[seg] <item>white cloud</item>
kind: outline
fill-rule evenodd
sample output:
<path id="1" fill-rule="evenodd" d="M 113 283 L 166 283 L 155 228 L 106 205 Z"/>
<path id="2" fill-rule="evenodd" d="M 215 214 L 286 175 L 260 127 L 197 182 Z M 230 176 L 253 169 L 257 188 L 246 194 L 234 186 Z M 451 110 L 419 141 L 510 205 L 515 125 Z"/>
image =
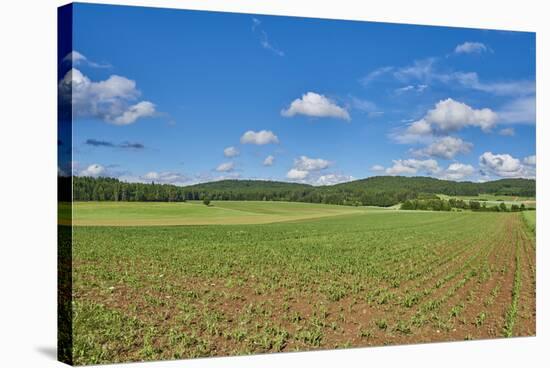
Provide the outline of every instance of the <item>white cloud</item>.
<path id="1" fill-rule="evenodd" d="M 466 142 L 459 138 L 449 136 L 445 136 L 437 139 L 432 143 L 426 147 L 418 150 L 412 151 L 417 155 L 421 156 L 425 156 L 436 157 L 446 159 L 450 159 L 454 158 L 459 153 L 466 154 L 470 152 L 473 146 L 473 144 Z"/>
<path id="2" fill-rule="evenodd" d="M 229 158 L 238 156 L 240 153 L 238 149 L 233 146 L 231 146 L 224 149 L 224 156 Z"/>
<path id="3" fill-rule="evenodd" d="M 428 111 L 424 119 L 432 126 L 443 132 L 456 131 L 469 126 L 475 126 L 480 127 L 483 131 L 487 132 L 496 124 L 497 118 L 497 114 L 488 108 L 476 109 L 469 106 L 464 103 L 449 99 L 439 101 L 436 105 L 434 109 Z"/>
<path id="4" fill-rule="evenodd" d="M 382 67 L 375 70 L 371 72 L 364 77 L 360 79 L 360 83 L 364 86 L 368 86 L 371 82 L 388 73 L 394 70 L 394 66 L 385 66 L 387 67 Z"/>
<path id="5" fill-rule="evenodd" d="M 81 171 L 78 176 L 86 176 L 95 177 L 102 176 L 106 174 L 106 170 L 105 167 L 99 164 L 90 164 L 86 169 Z"/>
<path id="6" fill-rule="evenodd" d="M 271 155 L 270 155 L 266 157 L 263 162 L 263 166 L 272 166 L 274 163 L 275 157 Z"/>
<path id="7" fill-rule="evenodd" d="M 68 53 L 63 59 L 64 62 L 72 62 L 73 65 L 76 65 L 81 62 L 87 60 L 87 58 L 82 54 L 77 51 L 72 51 Z"/>
<path id="8" fill-rule="evenodd" d="M 514 128 L 503 128 L 505 129 L 501 129 L 498 133 L 503 136 L 513 136 L 515 135 L 515 131 Z"/>
<path id="9" fill-rule="evenodd" d="M 216 169 L 216 171 L 221 172 L 229 172 L 234 170 L 235 166 L 236 165 L 232 162 L 227 162 L 220 164 Z"/>
<path id="10" fill-rule="evenodd" d="M 406 82 L 412 80 L 418 80 L 422 81 L 429 82 L 434 79 L 438 79 L 436 74 L 434 71 L 435 58 L 428 58 L 421 60 L 415 60 L 413 64 L 408 66 L 402 67 L 396 70 L 393 75 L 396 79 L 402 82 Z"/>
<path id="11" fill-rule="evenodd" d="M 304 156 L 300 156 L 299 158 L 294 160 L 294 168 L 301 170 L 312 171 L 316 171 L 324 169 L 330 166 L 330 161 L 319 158 L 315 159 Z"/>
<path id="12" fill-rule="evenodd" d="M 155 113 L 155 105 L 148 101 L 142 101 L 134 105 L 128 107 L 127 110 L 122 113 L 123 114 L 112 119 L 112 123 L 119 125 L 126 125 L 134 123 L 137 119 L 145 117 L 152 117 Z"/>
<path id="13" fill-rule="evenodd" d="M 169 184 L 180 185 L 188 183 L 190 179 L 184 175 L 176 172 L 159 172 L 151 171 L 140 177 L 137 181 L 146 182 L 154 182 L 158 184 Z"/>
<path id="14" fill-rule="evenodd" d="M 523 159 L 523 163 L 530 166 L 535 166 L 536 164 L 536 155 L 530 155 L 532 156 L 528 156 Z"/>
<path id="15" fill-rule="evenodd" d="M 451 163 L 448 167 L 440 176 L 442 179 L 458 181 L 465 179 L 471 176 L 475 172 L 475 168 L 472 165 L 459 163 Z"/>
<path id="16" fill-rule="evenodd" d="M 416 85 L 409 85 L 395 89 L 395 93 L 398 94 L 402 94 L 408 92 L 415 92 L 419 93 L 423 92 L 427 87 L 428 89 L 428 85 L 424 84 L 420 84 Z"/>
<path id="17" fill-rule="evenodd" d="M 462 53 L 467 53 L 465 54 L 474 53 L 481 53 L 487 51 L 488 49 L 486 45 L 480 42 L 465 42 L 461 44 L 456 46 L 454 52 L 459 54 Z"/>
<path id="18" fill-rule="evenodd" d="M 415 175 L 419 173 L 419 172 L 423 172 L 431 175 L 436 174 L 440 171 L 439 165 L 436 160 L 432 159 L 423 160 L 411 159 L 407 159 L 403 160 L 399 159 L 400 160 L 393 160 L 393 166 L 385 169 L 386 174 L 391 175 L 408 175 L 406 174 Z"/>
<path id="19" fill-rule="evenodd" d="M 105 64 L 94 62 L 90 60 L 85 56 L 79 52 L 75 50 L 71 51 L 63 58 L 63 62 L 68 63 L 69 63 L 73 66 L 84 64 L 85 64 L 92 67 L 99 68 L 109 68 L 112 66 L 109 64 Z"/>
<path id="20" fill-rule="evenodd" d="M 513 123 L 534 124 L 536 121 L 536 96 L 530 96 L 528 97 L 522 97 L 514 100 L 508 104 L 503 107 L 498 113 L 500 121 L 504 123 Z"/>
<path id="21" fill-rule="evenodd" d="M 318 177 L 312 184 L 315 185 L 333 185 L 337 184 L 352 181 L 356 179 L 352 176 L 337 174 L 326 174 Z"/>
<path id="22" fill-rule="evenodd" d="M 399 129 L 391 134 L 390 137 L 397 142 L 406 144 L 410 143 L 425 142 L 435 133 L 446 133 L 459 130 L 469 126 L 480 127 L 484 132 L 488 132 L 496 125 L 497 119 L 497 114 L 488 108 L 479 109 L 475 109 L 463 103 L 447 98 L 449 99 L 439 101 L 433 109 L 429 110 L 423 118 L 410 124 L 404 129 Z"/>
<path id="23" fill-rule="evenodd" d="M 534 94 L 536 89 L 536 85 L 534 81 L 522 80 L 499 82 L 481 82 L 476 72 L 455 72 L 448 74 L 441 74 L 438 76 L 440 81 L 447 83 L 458 83 L 464 87 L 484 92 L 502 96 L 517 96 Z"/>
<path id="24" fill-rule="evenodd" d="M 268 50 L 281 57 L 285 55 L 284 51 L 281 50 L 273 46 L 269 41 L 269 40 L 267 32 L 262 29 L 261 28 L 261 22 L 260 20 L 256 18 L 252 18 L 253 25 L 252 26 L 252 31 L 255 33 L 259 33 L 259 36 L 260 44 L 263 48 Z"/>
<path id="25" fill-rule="evenodd" d="M 147 101 L 142 101 L 132 105 L 129 102 L 136 100 L 140 93 L 136 88 L 135 81 L 116 75 L 112 75 L 104 81 L 94 82 L 77 69 L 74 68 L 67 72 L 63 79 L 59 83 L 59 92 L 63 99 L 64 103 L 72 104 L 74 117 L 80 117 L 97 118 L 109 123 L 120 125 L 124 125 L 133 123 L 139 118 L 151 116 L 155 113 L 155 105 Z"/>
<path id="26" fill-rule="evenodd" d="M 245 132 L 240 139 L 241 144 L 250 144 L 263 145 L 273 143 L 279 143 L 278 137 L 271 131 L 263 130 L 257 132 L 250 130 Z"/>
<path id="27" fill-rule="evenodd" d="M 378 69 L 372 72 L 366 77 L 361 80 L 363 85 L 367 85 L 376 79 L 386 75 L 389 75 L 398 81 L 412 85 L 411 82 L 418 81 L 426 85 L 430 85 L 436 82 L 453 86 L 459 86 L 497 95 L 507 96 L 521 96 L 532 95 L 535 93 L 536 85 L 534 81 L 526 80 L 521 80 L 482 82 L 477 73 L 473 72 L 456 71 L 452 72 L 444 71 L 446 72 L 439 71 L 436 67 L 438 60 L 437 58 L 426 58 L 428 59 L 415 60 L 413 64 L 398 68 L 394 67 L 386 67 Z M 406 89 L 411 91 L 411 88 Z"/>
<path id="28" fill-rule="evenodd" d="M 389 134 L 389 137 L 396 142 L 401 144 L 422 143 L 428 143 L 433 140 L 432 132 L 432 128 L 428 122 L 425 119 L 421 119 L 408 124 L 405 128 L 400 128 L 396 129 Z"/>
<path id="29" fill-rule="evenodd" d="M 307 178 L 311 178 L 311 181 L 315 181 L 314 176 L 320 177 L 319 172 L 327 168 L 331 165 L 330 161 L 319 158 L 310 158 L 304 155 L 294 160 L 294 164 L 291 170 L 287 171 L 287 178 L 293 180 L 298 180 L 302 181 Z"/>
<path id="30" fill-rule="evenodd" d="M 289 170 L 286 175 L 287 178 L 293 180 L 302 180 L 306 178 L 309 174 L 309 172 L 305 170 L 301 170 L 293 168 L 294 169 Z"/>
<path id="31" fill-rule="evenodd" d="M 312 92 L 308 92 L 300 98 L 294 100 L 287 109 L 281 110 L 281 115 L 287 117 L 291 117 L 299 114 L 314 117 L 329 117 L 341 119 L 349 121 L 351 119 L 348 111 L 344 108 L 337 105 L 325 96 Z"/>
<path id="32" fill-rule="evenodd" d="M 379 165 L 373 165 L 370 169 L 371 171 L 376 172 L 380 172 L 385 170 L 385 168 L 383 166 Z"/>
<path id="33" fill-rule="evenodd" d="M 520 177 L 529 178 L 534 178 L 535 174 L 534 166 L 524 165 L 522 161 L 508 154 L 494 154 L 491 152 L 484 152 L 479 158 L 479 164 L 483 171 L 499 177 L 510 178 L 516 178 Z"/>

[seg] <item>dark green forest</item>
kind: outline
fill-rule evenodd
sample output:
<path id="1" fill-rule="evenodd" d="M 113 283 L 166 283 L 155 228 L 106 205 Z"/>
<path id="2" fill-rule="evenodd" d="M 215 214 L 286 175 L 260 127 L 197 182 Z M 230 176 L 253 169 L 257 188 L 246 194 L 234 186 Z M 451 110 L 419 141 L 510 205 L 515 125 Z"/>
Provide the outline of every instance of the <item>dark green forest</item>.
<path id="1" fill-rule="evenodd" d="M 535 180 L 527 179 L 504 179 L 482 183 L 448 181 L 425 177 L 409 177 L 379 176 L 330 186 L 314 186 L 302 184 L 272 181 L 250 180 L 225 180 L 182 187 L 168 184 L 146 183 L 129 183 L 113 178 L 72 177 L 72 195 L 74 201 L 154 201 L 173 202 L 191 200 L 259 200 L 303 202 L 348 205 L 359 205 L 390 206 L 410 200 L 422 198 L 429 194 L 466 195 L 488 194 L 535 197 Z M 60 178 L 59 188 L 68 188 L 71 178 Z M 59 191 L 60 200 L 67 200 L 70 192 Z"/>

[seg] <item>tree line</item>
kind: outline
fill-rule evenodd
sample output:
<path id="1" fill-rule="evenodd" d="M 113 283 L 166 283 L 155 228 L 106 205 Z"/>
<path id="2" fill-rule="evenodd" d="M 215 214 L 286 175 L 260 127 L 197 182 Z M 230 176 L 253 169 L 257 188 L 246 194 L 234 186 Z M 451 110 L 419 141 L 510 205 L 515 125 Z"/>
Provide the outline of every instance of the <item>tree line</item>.
<path id="1" fill-rule="evenodd" d="M 487 205 L 487 203 L 473 200 L 467 201 L 452 198 L 448 200 L 436 198 L 431 198 L 429 199 L 420 199 L 406 200 L 401 204 L 400 209 L 405 210 L 420 210 L 443 211 L 450 211 L 454 209 L 463 210 L 461 209 L 466 209 L 474 211 L 495 212 L 518 212 L 528 210 L 523 203 L 521 205 L 513 204 L 509 207 L 503 202 L 502 202 L 497 205 Z"/>
<path id="2" fill-rule="evenodd" d="M 421 201 L 436 200 L 434 193 L 454 195 L 476 195 L 482 193 L 509 193 L 513 195 L 534 195 L 534 182 L 523 179 L 514 179 L 484 183 L 460 183 L 429 178 L 383 177 L 375 177 L 348 183 L 329 186 L 313 186 L 304 184 L 256 180 L 228 180 L 199 184 L 185 187 L 167 184 L 149 183 L 134 183 L 124 182 L 114 178 L 73 177 L 71 178 L 60 178 L 60 185 L 66 188 L 72 179 L 72 199 L 76 201 L 135 201 L 176 202 L 207 199 L 212 201 L 233 200 L 283 201 L 362 206 L 368 205 L 385 207 L 414 200 Z M 71 194 L 63 190 L 61 200 Z"/>

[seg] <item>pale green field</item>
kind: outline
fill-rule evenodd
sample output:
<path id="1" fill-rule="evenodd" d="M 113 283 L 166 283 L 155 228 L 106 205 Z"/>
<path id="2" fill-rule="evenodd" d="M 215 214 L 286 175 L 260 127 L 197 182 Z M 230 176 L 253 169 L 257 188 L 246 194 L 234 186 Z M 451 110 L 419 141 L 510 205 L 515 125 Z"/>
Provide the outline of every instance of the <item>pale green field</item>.
<path id="1" fill-rule="evenodd" d="M 287 202 L 252 201 L 214 201 L 208 206 L 195 201 L 171 203 L 159 202 L 74 202 L 73 224 L 77 226 L 145 226 L 174 225 L 252 224 L 260 224 L 311 219 L 331 216 L 353 214 L 385 210 L 380 208 L 357 207 L 319 204 Z"/>
<path id="2" fill-rule="evenodd" d="M 437 195 L 442 199 L 448 199 L 452 198 L 459 199 L 466 201 L 474 200 L 481 201 L 489 205 L 499 205 L 500 203 L 504 203 L 508 206 L 515 204 L 519 206 L 523 203 L 526 207 L 531 208 L 536 208 L 536 199 L 533 197 L 509 196 L 501 196 L 489 194 L 481 194 L 477 196 L 452 196 L 441 194 Z"/>

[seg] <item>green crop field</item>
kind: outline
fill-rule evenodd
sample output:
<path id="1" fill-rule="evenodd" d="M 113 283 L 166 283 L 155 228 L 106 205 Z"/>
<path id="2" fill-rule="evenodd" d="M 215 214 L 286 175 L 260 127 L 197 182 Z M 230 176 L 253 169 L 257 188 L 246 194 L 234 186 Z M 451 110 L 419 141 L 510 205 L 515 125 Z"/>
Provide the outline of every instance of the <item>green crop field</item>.
<path id="1" fill-rule="evenodd" d="M 405 211 L 281 202 L 214 202 L 210 208 L 198 203 L 77 203 L 74 212 L 73 250 L 74 363 L 86 364 L 332 348 L 535 335 L 535 241 L 520 213 L 443 212 Z"/>
<path id="2" fill-rule="evenodd" d="M 536 229 L 536 212 L 534 211 L 526 211 L 522 213 L 524 217 L 527 227 L 531 229 L 534 233 Z"/>
<path id="3" fill-rule="evenodd" d="M 366 210 L 373 211 L 373 208 L 318 204 L 285 202 L 240 201 L 217 201 L 207 206 L 198 201 L 172 203 L 158 202 L 75 202 L 73 225 L 96 226 L 106 225 L 113 226 L 193 225 L 234 224 L 256 224 L 298 220 L 365 212 Z"/>

